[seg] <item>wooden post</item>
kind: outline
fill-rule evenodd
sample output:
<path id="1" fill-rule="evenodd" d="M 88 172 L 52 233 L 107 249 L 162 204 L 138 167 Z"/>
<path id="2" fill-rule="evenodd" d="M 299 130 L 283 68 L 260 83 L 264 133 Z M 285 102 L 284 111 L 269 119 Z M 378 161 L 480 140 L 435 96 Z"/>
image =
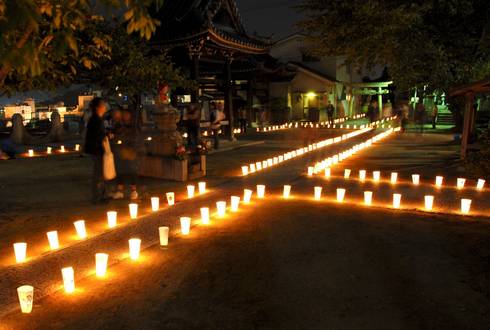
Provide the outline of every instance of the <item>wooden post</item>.
<path id="1" fill-rule="evenodd" d="M 470 91 L 465 94 L 465 102 L 464 117 L 462 137 L 461 146 L 461 156 L 460 154 L 461 159 L 465 159 L 466 157 L 467 150 L 470 133 L 472 117 L 473 106 L 474 98 L 474 92 Z"/>
<path id="2" fill-rule="evenodd" d="M 233 103 L 233 96 L 231 70 L 231 64 L 232 60 L 230 56 L 226 56 L 224 70 L 224 94 L 225 92 L 224 101 L 224 108 L 226 119 L 229 123 L 228 130 L 226 130 L 226 134 L 227 138 L 231 141 L 235 141 L 234 133 L 233 132 L 234 126 Z"/>
<path id="3" fill-rule="evenodd" d="M 199 82 L 198 84 L 199 76 L 199 62 L 200 54 L 196 52 L 195 52 L 191 54 L 192 67 L 191 65 L 191 79 L 195 80 L 197 84 L 196 88 L 194 88 L 191 94 L 191 102 L 196 103 L 199 101 Z"/>

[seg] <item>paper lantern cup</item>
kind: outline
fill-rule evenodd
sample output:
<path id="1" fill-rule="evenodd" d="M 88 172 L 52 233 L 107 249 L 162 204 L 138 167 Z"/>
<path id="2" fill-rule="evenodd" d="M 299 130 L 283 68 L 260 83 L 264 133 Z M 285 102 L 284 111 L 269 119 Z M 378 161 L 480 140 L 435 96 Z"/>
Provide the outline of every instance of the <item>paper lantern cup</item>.
<path id="1" fill-rule="evenodd" d="M 31 313 L 33 305 L 33 293 L 34 289 L 33 286 L 28 285 L 24 285 L 19 287 L 18 286 L 17 291 L 22 314 L 23 313 Z"/>
<path id="2" fill-rule="evenodd" d="M 257 185 L 257 198 L 262 199 L 265 197 L 265 185 Z"/>
<path id="3" fill-rule="evenodd" d="M 344 179 L 349 179 L 351 172 L 351 170 L 349 169 L 344 169 Z"/>
<path id="4" fill-rule="evenodd" d="M 141 239 L 133 238 L 131 239 L 129 239 L 129 255 L 130 259 L 135 260 L 136 260 L 139 258 L 141 243 Z"/>
<path id="5" fill-rule="evenodd" d="M 430 211 L 432 211 L 433 208 L 434 196 L 430 195 L 426 195 L 425 197 L 424 195 L 424 204 L 425 210 Z"/>
<path id="6" fill-rule="evenodd" d="M 380 171 L 373 171 L 373 181 L 378 182 L 379 182 L 381 178 L 381 174 Z"/>
<path id="7" fill-rule="evenodd" d="M 206 193 L 206 182 L 199 182 L 198 184 L 198 188 L 199 194 L 203 194 Z"/>
<path id="8" fill-rule="evenodd" d="M 210 222 L 210 215 L 209 208 L 207 207 L 204 207 L 200 208 L 201 219 L 201 223 L 205 225 L 208 225 Z"/>
<path id="9" fill-rule="evenodd" d="M 320 200 L 321 198 L 322 191 L 322 187 L 316 186 L 318 187 L 314 187 L 314 199 L 316 200 Z"/>
<path id="10" fill-rule="evenodd" d="M 420 175 L 418 174 L 412 174 L 412 181 L 413 185 L 419 185 L 420 181 Z"/>
<path id="11" fill-rule="evenodd" d="M 371 191 L 365 191 L 364 194 L 364 204 L 368 206 L 371 206 L 372 204 L 372 200 L 373 192 Z"/>
<path id="12" fill-rule="evenodd" d="M 465 184 L 466 180 L 465 178 L 457 178 L 457 189 L 463 189 Z"/>
<path id="13" fill-rule="evenodd" d="M 87 236 L 87 234 L 84 220 L 79 220 L 75 222 L 74 223 L 74 224 L 77 234 L 80 239 L 85 239 Z"/>
<path id="14" fill-rule="evenodd" d="M 191 218 L 189 217 L 182 217 L 180 218 L 181 228 L 181 234 L 184 235 L 189 235 L 190 231 L 191 222 Z"/>
<path id="15" fill-rule="evenodd" d="M 53 153 L 52 152 L 52 147 L 47 147 L 46 149 L 46 153 L 49 154 Z"/>
<path id="16" fill-rule="evenodd" d="M 129 204 L 129 208 L 130 218 L 132 219 L 136 219 L 138 216 L 138 204 L 134 203 L 130 203 L 132 204 Z"/>
<path id="17" fill-rule="evenodd" d="M 226 214 L 226 201 L 219 201 L 216 203 L 217 211 L 217 215 L 220 217 L 224 217 Z"/>
<path id="18" fill-rule="evenodd" d="M 161 226 L 163 227 L 159 227 L 159 232 L 160 246 L 168 246 L 169 234 L 169 227 L 165 226 Z"/>
<path id="19" fill-rule="evenodd" d="M 395 184 L 397 183 L 398 173 L 396 172 L 392 172 L 391 175 L 390 180 L 391 184 Z"/>
<path id="20" fill-rule="evenodd" d="M 73 267 L 66 267 L 61 270 L 63 279 L 64 289 L 66 293 L 73 293 L 75 290 L 74 271 Z"/>
<path id="21" fill-rule="evenodd" d="M 27 250 L 27 243 L 21 242 L 17 243 L 14 243 L 13 245 L 14 249 L 14 253 L 15 257 L 17 263 L 21 263 L 25 261 L 26 260 Z"/>
<path id="22" fill-rule="evenodd" d="M 435 183 L 436 187 L 442 187 L 443 181 L 444 178 L 441 176 L 436 176 L 436 178 Z"/>
<path id="23" fill-rule="evenodd" d="M 75 151 L 80 151 L 80 145 L 79 144 L 75 144 Z"/>
<path id="24" fill-rule="evenodd" d="M 117 226 L 117 212 L 115 211 L 108 211 L 107 214 L 108 227 L 111 228 L 113 228 Z"/>
<path id="25" fill-rule="evenodd" d="M 250 164 L 249 167 L 250 169 L 250 173 L 254 173 L 256 172 L 256 168 L 255 164 Z"/>
<path id="26" fill-rule="evenodd" d="M 469 214 L 470 212 L 472 200 L 468 199 L 461 199 L 461 213 L 465 214 Z"/>
<path id="27" fill-rule="evenodd" d="M 240 199 L 240 197 L 236 196 L 232 196 L 231 199 L 231 211 L 233 212 L 237 212 L 239 207 Z"/>
<path id="28" fill-rule="evenodd" d="M 109 257 L 108 254 L 104 253 L 96 253 L 95 257 L 96 261 L 96 276 L 99 277 L 105 276 L 107 270 L 108 258 Z"/>
<path id="29" fill-rule="evenodd" d="M 314 173 L 314 167 L 310 167 L 312 166 L 308 167 L 308 171 L 307 174 L 308 176 L 312 176 Z"/>
<path id="30" fill-rule="evenodd" d="M 49 231 L 51 232 L 47 232 L 48 241 L 50 246 L 50 250 L 54 250 L 59 248 L 59 244 L 58 235 L 57 231 Z"/>
<path id="31" fill-rule="evenodd" d="M 286 199 L 290 197 L 291 187 L 290 185 L 284 185 L 283 190 L 283 198 L 285 198 Z"/>
<path id="32" fill-rule="evenodd" d="M 170 192 L 166 193 L 167 202 L 169 206 L 171 206 L 175 204 L 175 194 L 173 192 Z"/>
<path id="33" fill-rule="evenodd" d="M 33 157 L 34 155 L 34 151 L 31 149 L 28 150 L 28 155 L 29 157 Z"/>
<path id="34" fill-rule="evenodd" d="M 193 198 L 195 193 L 195 186 L 193 185 L 188 185 L 187 188 L 187 197 L 189 198 Z"/>
<path id="35" fill-rule="evenodd" d="M 337 188 L 336 190 L 336 194 L 337 202 L 343 202 L 345 197 L 346 190 L 342 188 Z"/>
<path id="36" fill-rule="evenodd" d="M 477 187 L 476 185 L 477 190 L 482 190 L 484 189 L 485 181 L 486 180 L 480 179 L 479 179 L 477 183 Z"/>
<path id="37" fill-rule="evenodd" d="M 249 203 L 250 203 L 253 192 L 252 190 L 248 189 L 244 189 L 244 193 L 243 202 L 248 204 Z"/>
<path id="38" fill-rule="evenodd" d="M 324 174 L 324 175 L 326 178 L 330 178 L 331 176 L 331 170 L 330 168 L 326 168 Z"/>
<path id="39" fill-rule="evenodd" d="M 366 180 L 366 170 L 360 170 L 359 173 L 359 179 L 362 183 L 363 182 Z"/>
<path id="40" fill-rule="evenodd" d="M 399 209 L 401 205 L 401 196 L 402 198 L 401 194 L 393 194 L 393 208 Z"/>
<path id="41" fill-rule="evenodd" d="M 66 151 L 64 145 L 61 145 L 60 150 L 61 153 L 65 153 Z"/>

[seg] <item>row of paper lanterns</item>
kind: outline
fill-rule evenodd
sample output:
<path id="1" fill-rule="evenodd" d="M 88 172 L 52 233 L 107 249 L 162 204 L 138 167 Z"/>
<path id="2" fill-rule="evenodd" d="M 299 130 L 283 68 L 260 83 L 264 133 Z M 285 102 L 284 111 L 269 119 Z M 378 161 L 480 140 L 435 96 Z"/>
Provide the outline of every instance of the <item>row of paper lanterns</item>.
<path id="1" fill-rule="evenodd" d="M 467 178 L 457 178 L 455 187 L 459 190 L 464 189 L 467 183 Z M 363 169 L 358 171 L 358 176 L 357 180 L 361 182 L 367 181 L 367 171 Z M 381 182 L 381 171 L 372 171 L 372 176 L 371 181 L 377 183 Z M 444 176 L 436 176 L 434 182 L 434 186 L 438 188 L 443 188 Z M 411 174 L 411 181 L 414 186 L 417 186 L 421 184 L 420 174 Z M 484 188 L 486 180 L 480 178 L 477 181 L 475 187 L 477 190 L 482 191 Z M 392 184 L 397 184 L 399 177 L 397 172 L 391 172 L 389 182 Z M 347 180 L 352 178 L 351 175 L 351 169 L 344 169 L 343 178 Z M 310 167 L 308 171 L 309 174 L 313 174 L 314 168 Z"/>
<path id="2" fill-rule="evenodd" d="M 27 153 L 27 157 L 33 157 L 45 155 L 49 155 L 53 154 L 57 152 L 60 153 L 79 152 L 80 150 L 80 144 L 75 144 L 73 150 L 69 150 L 63 145 L 61 145 L 59 149 L 54 149 L 54 147 L 50 146 L 46 147 L 46 150 L 43 152 L 37 152 L 33 149 L 28 149 Z"/>
<path id="3" fill-rule="evenodd" d="M 265 160 L 252 163 L 248 165 L 244 165 L 241 167 L 243 176 L 246 176 L 262 170 L 279 164 L 285 161 L 298 157 L 315 150 L 334 144 L 341 142 L 367 132 L 371 130 L 371 128 L 364 128 L 333 138 L 326 139 L 317 143 L 311 144 L 305 147 L 299 148 L 295 150 L 284 153 L 284 154 L 269 158 Z"/>
<path id="4" fill-rule="evenodd" d="M 30 285 L 21 285 L 17 290 L 20 305 L 22 313 L 30 313 L 33 307 L 34 287 Z M 64 291 L 69 294 L 75 292 L 75 272 L 73 267 L 69 266 L 61 268 L 61 275 Z M 95 276 L 102 277 L 106 275 L 109 256 L 107 253 L 95 253 Z M 231 212 L 238 212 L 241 201 L 246 204 L 250 203 L 253 193 L 251 189 L 244 189 L 243 200 L 238 196 L 231 196 L 229 208 Z M 128 240 L 128 255 L 131 260 L 136 260 L 139 258 L 141 249 L 141 239 L 137 238 L 132 238 Z M 192 222 L 191 217 L 183 216 L 180 219 L 180 231 L 181 235 L 186 236 L 190 234 Z M 169 227 L 165 226 L 158 227 L 159 237 L 160 246 L 168 246 L 169 238 Z M 227 210 L 227 201 L 219 200 L 216 204 L 216 216 L 219 218 L 225 218 Z M 206 225 L 210 224 L 210 209 L 207 207 L 200 208 L 201 224 Z M 265 185 L 257 185 L 257 197 L 262 200 L 265 196 Z M 159 209 L 159 204 L 157 198 L 155 197 L 151 199 L 152 209 L 154 211 Z M 130 204 L 130 213 L 132 218 L 137 216 L 137 208 L 131 206 L 136 204 Z M 189 185 L 187 188 L 189 198 L 194 197 L 194 186 Z M 167 200 L 169 205 L 173 205 L 174 201 L 173 193 L 167 193 Z"/>

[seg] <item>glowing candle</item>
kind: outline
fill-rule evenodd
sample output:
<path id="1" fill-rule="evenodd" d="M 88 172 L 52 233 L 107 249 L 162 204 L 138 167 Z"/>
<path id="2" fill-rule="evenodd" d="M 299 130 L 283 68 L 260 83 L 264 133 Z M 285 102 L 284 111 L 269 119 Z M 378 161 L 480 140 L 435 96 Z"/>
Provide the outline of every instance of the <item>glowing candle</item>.
<path id="1" fill-rule="evenodd" d="M 461 199 L 461 213 L 465 214 L 469 214 L 470 212 L 471 205 L 472 201 L 469 199 Z"/>
<path id="2" fill-rule="evenodd" d="M 435 183 L 436 187 L 441 187 L 443 183 L 443 177 L 441 176 L 436 176 L 436 180 Z"/>
<path id="3" fill-rule="evenodd" d="M 53 153 L 52 152 L 52 147 L 47 147 L 46 149 L 46 153 L 49 154 Z"/>
<path id="4" fill-rule="evenodd" d="M 413 185 L 419 185 L 420 181 L 420 175 L 418 174 L 412 174 L 412 181 Z"/>
<path id="5" fill-rule="evenodd" d="M 171 206 L 175 204 L 175 196 L 174 192 L 167 192 L 166 195 L 168 205 Z"/>
<path id="6" fill-rule="evenodd" d="M 396 172 L 392 172 L 391 174 L 391 178 L 390 180 L 391 184 L 396 184 L 397 182 L 398 173 Z"/>
<path id="7" fill-rule="evenodd" d="M 85 221 L 83 220 L 77 220 L 79 221 L 75 221 L 74 224 L 77 234 L 80 239 L 85 239 L 87 236 L 87 234 L 85 226 Z"/>
<path id="8" fill-rule="evenodd" d="M 159 201 L 159 197 L 151 197 L 151 207 L 153 212 L 155 212 L 159 210 L 160 208 Z"/>
<path id="9" fill-rule="evenodd" d="M 168 246 L 169 231 L 169 227 L 163 226 L 161 227 L 159 227 L 159 232 L 160 246 Z"/>
<path id="10" fill-rule="evenodd" d="M 477 190 L 483 190 L 485 184 L 485 180 L 483 179 L 479 179 L 477 183 Z"/>
<path id="11" fill-rule="evenodd" d="M 249 171 L 249 170 L 248 166 L 243 166 L 241 167 L 242 171 L 242 175 L 244 176 L 248 175 Z"/>
<path id="12" fill-rule="evenodd" d="M 195 190 L 195 186 L 193 185 L 188 185 L 187 188 L 187 194 L 188 198 L 193 198 L 194 196 Z"/>
<path id="13" fill-rule="evenodd" d="M 217 215 L 220 217 L 224 217 L 226 214 L 226 201 L 219 201 L 216 203 L 217 211 Z"/>
<path id="14" fill-rule="evenodd" d="M 236 196 L 231 196 L 231 211 L 233 212 L 237 212 L 239 207 L 240 199 L 240 197 Z"/>
<path id="15" fill-rule="evenodd" d="M 17 263 L 25 262 L 26 258 L 27 243 L 21 242 L 17 243 L 15 243 L 13 244 L 15 257 Z"/>
<path id="16" fill-rule="evenodd" d="M 287 198 L 286 199 L 290 197 L 291 187 L 290 185 L 284 185 L 283 190 L 283 198 Z"/>
<path id="17" fill-rule="evenodd" d="M 314 196 L 315 200 L 319 200 L 321 199 L 322 187 L 317 186 L 315 187 L 314 188 Z"/>
<path id="18" fill-rule="evenodd" d="M 184 235 L 189 235 L 190 231 L 191 219 L 190 217 L 182 217 L 180 218 L 181 226 L 181 234 Z"/>
<path id="19" fill-rule="evenodd" d="M 24 285 L 17 288 L 18 296 L 22 314 L 23 313 L 29 313 L 32 311 L 33 303 L 33 293 L 34 289 L 33 286 L 28 285 Z"/>
<path id="20" fill-rule="evenodd" d="M 117 212 L 115 211 L 108 211 L 107 214 L 108 227 L 111 228 L 113 228 L 117 226 Z"/>
<path id="21" fill-rule="evenodd" d="M 434 196 L 430 195 L 426 195 L 425 197 L 424 195 L 425 208 L 427 211 L 431 211 L 433 207 Z"/>
<path id="22" fill-rule="evenodd" d="M 262 170 L 262 163 L 261 162 L 257 162 L 256 164 L 257 170 L 258 171 Z"/>
<path id="23" fill-rule="evenodd" d="M 268 163 L 267 160 L 263 160 L 265 161 L 262 161 L 262 168 L 264 168 L 264 169 L 268 167 Z"/>
<path id="24" fill-rule="evenodd" d="M 129 204 L 129 208 L 130 216 L 131 219 L 136 219 L 138 216 L 138 204 L 134 203 L 130 203 L 132 204 Z"/>
<path id="25" fill-rule="evenodd" d="M 49 231 L 51 232 L 47 232 L 47 235 L 51 251 L 59 248 L 59 244 L 58 235 L 57 231 Z"/>
<path id="26" fill-rule="evenodd" d="M 457 178 L 457 189 L 463 189 L 465 184 L 466 179 L 464 178 Z"/>
<path id="27" fill-rule="evenodd" d="M 62 271 L 62 276 L 64 285 L 64 289 L 66 293 L 73 293 L 75 290 L 74 274 L 74 270 L 73 267 L 64 267 L 66 268 L 62 268 L 61 273 Z"/>
<path id="28" fill-rule="evenodd" d="M 203 194 L 206 193 L 206 182 L 203 181 L 198 183 L 198 188 L 199 194 Z"/>
<path id="29" fill-rule="evenodd" d="M 65 148 L 64 145 L 61 145 L 60 150 L 61 153 L 64 153 L 65 152 Z"/>
<path id="30" fill-rule="evenodd" d="M 380 173 L 380 171 L 373 171 L 373 181 L 378 182 L 379 182 L 381 178 Z"/>
<path id="31" fill-rule="evenodd" d="M 265 195 L 265 185 L 257 185 L 257 196 L 259 199 L 263 199 Z"/>
<path id="32" fill-rule="evenodd" d="M 308 176 L 312 176 L 314 171 L 314 167 L 310 167 L 312 166 L 308 167 L 308 171 L 307 174 Z"/>
<path id="33" fill-rule="evenodd" d="M 324 174 L 326 178 L 330 178 L 331 176 L 331 170 L 328 166 L 328 168 L 325 168 L 325 170 Z"/>
<path id="34" fill-rule="evenodd" d="M 135 238 L 131 238 L 133 239 L 129 239 L 129 253 L 130 259 L 135 260 L 136 260 L 139 258 L 141 243 L 141 239 Z"/>
<path id="35" fill-rule="evenodd" d="M 80 145 L 79 144 L 75 144 L 75 151 L 80 151 Z"/>
<path id="36" fill-rule="evenodd" d="M 255 164 L 251 164 L 249 165 L 250 171 L 250 173 L 254 173 L 256 170 Z"/>
<path id="37" fill-rule="evenodd" d="M 364 194 L 364 204 L 370 206 L 372 205 L 372 200 L 373 192 L 371 191 L 365 191 Z"/>
<path id="38" fill-rule="evenodd" d="M 253 191 L 249 189 L 244 189 L 244 195 L 243 199 L 244 203 L 250 203 L 251 198 L 253 193 Z"/>
<path id="39" fill-rule="evenodd" d="M 267 165 L 270 166 L 268 167 L 273 166 L 273 161 L 270 157 L 268 160 L 267 158 Z"/>
<path id="40" fill-rule="evenodd" d="M 359 180 L 362 182 L 364 182 L 366 178 L 366 170 L 359 170 Z"/>
<path id="41" fill-rule="evenodd" d="M 105 276 L 107 269 L 108 258 L 108 254 L 104 253 L 96 253 L 95 257 L 96 261 L 96 276 L 99 277 Z"/>
<path id="42" fill-rule="evenodd" d="M 400 208 L 401 202 L 401 194 L 393 194 L 393 208 L 397 208 L 396 209 Z"/>
<path id="43" fill-rule="evenodd" d="M 29 149 L 28 151 L 28 155 L 29 157 L 33 157 L 34 156 L 34 152 L 33 149 Z"/>
<path id="44" fill-rule="evenodd" d="M 337 202 L 343 202 L 345 197 L 346 190 L 342 188 L 337 188 L 336 192 Z"/>
<path id="45" fill-rule="evenodd" d="M 203 207 L 201 208 L 200 209 L 201 219 L 201 223 L 206 225 L 210 223 L 209 207 Z"/>
<path id="46" fill-rule="evenodd" d="M 345 169 L 344 172 L 344 179 L 349 179 L 351 171 L 350 169 Z"/>

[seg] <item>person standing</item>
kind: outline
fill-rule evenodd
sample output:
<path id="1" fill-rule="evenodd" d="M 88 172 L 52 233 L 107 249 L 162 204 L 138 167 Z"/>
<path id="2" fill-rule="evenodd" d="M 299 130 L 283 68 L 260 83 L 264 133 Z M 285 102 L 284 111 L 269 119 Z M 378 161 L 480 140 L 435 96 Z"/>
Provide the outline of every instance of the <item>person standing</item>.
<path id="1" fill-rule="evenodd" d="M 431 115 L 432 128 L 435 129 L 436 129 L 436 125 L 438 114 L 438 109 L 437 104 L 434 104 Z"/>
<path id="2" fill-rule="evenodd" d="M 329 99 L 326 108 L 327 115 L 329 125 L 333 125 L 334 121 L 333 116 L 334 118 L 334 112 L 335 110 L 333 105 Z"/>
<path id="3" fill-rule="evenodd" d="M 92 203 L 100 203 L 106 201 L 106 195 L 105 182 L 103 174 L 103 153 L 104 155 L 103 141 L 107 136 L 103 118 L 106 111 L 106 104 L 101 98 L 97 97 L 90 102 L 91 115 L 88 121 L 86 132 L 84 148 L 84 152 L 92 156 L 93 165 L 92 180 Z"/>
<path id="4" fill-rule="evenodd" d="M 423 103 L 424 102 L 418 102 L 415 108 L 414 118 L 417 129 L 418 132 L 423 133 L 424 129 L 425 117 L 425 107 Z"/>
<path id="5" fill-rule="evenodd" d="M 189 149 L 192 151 L 196 151 L 199 140 L 200 120 L 201 116 L 201 112 L 200 105 L 195 103 L 189 104 L 186 114 L 186 119 L 185 124 L 188 135 L 188 139 Z"/>
<path id="6" fill-rule="evenodd" d="M 215 104 L 213 104 L 213 108 L 210 115 L 211 128 L 213 133 L 214 141 L 214 148 L 215 150 L 219 149 L 219 133 L 221 125 L 221 122 L 224 118 L 225 117 L 223 113 L 219 110 Z"/>
<path id="7" fill-rule="evenodd" d="M 377 120 L 378 116 L 378 111 L 379 113 L 378 106 L 378 102 L 375 100 L 371 100 L 371 101 L 368 107 L 368 111 L 367 114 L 371 123 L 375 122 Z"/>
<path id="8" fill-rule="evenodd" d="M 246 133 L 247 127 L 247 112 L 245 107 L 241 107 L 238 112 L 238 118 L 240 129 L 242 133 Z"/>
<path id="9" fill-rule="evenodd" d="M 120 199 L 124 198 L 124 189 L 125 185 L 130 185 L 130 199 L 135 200 L 139 198 L 137 190 L 138 166 L 138 158 L 137 154 L 140 138 L 140 130 L 130 111 L 126 109 L 121 111 L 120 119 L 114 122 L 114 140 L 117 141 L 113 148 L 114 150 L 115 162 L 117 175 L 116 182 L 116 191 L 111 198 L 116 199 Z"/>

